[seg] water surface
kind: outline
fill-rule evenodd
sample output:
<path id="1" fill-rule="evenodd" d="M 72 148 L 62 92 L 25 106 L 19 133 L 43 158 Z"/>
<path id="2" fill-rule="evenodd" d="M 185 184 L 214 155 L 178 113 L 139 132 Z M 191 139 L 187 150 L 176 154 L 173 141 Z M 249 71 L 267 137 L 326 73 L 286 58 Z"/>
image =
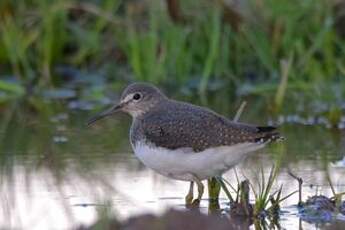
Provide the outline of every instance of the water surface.
<path id="1" fill-rule="evenodd" d="M 6 110 L 2 114 L 0 135 L 1 139 L 0 154 L 0 197 L 1 201 L 0 212 L 0 228 L 35 229 L 64 229 L 91 224 L 97 220 L 99 216 L 109 215 L 121 219 L 126 219 L 131 216 L 149 212 L 158 214 L 169 208 L 184 209 L 184 197 L 188 189 L 188 183 L 172 180 L 159 175 L 147 168 L 135 158 L 128 141 L 129 117 L 122 115 L 102 121 L 90 128 L 85 126 L 85 122 L 91 113 L 71 111 L 65 112 L 63 106 L 54 108 L 39 117 L 35 112 L 18 107 Z M 286 142 L 273 145 L 253 155 L 236 167 L 241 179 L 248 178 L 255 184 L 261 167 L 267 175 L 277 159 L 281 159 L 282 168 L 275 185 L 275 190 L 283 183 L 285 196 L 298 188 L 297 182 L 287 174 L 287 168 L 304 180 L 303 199 L 316 194 L 332 195 L 326 175 L 326 170 L 330 173 L 332 182 L 339 192 L 345 191 L 345 155 L 344 151 L 345 141 L 343 131 L 328 129 L 321 125 L 282 124 L 281 131 L 286 137 Z M 316 229 L 316 224 L 300 221 L 296 207 L 299 195 L 296 194 L 284 201 L 280 221 L 281 226 L 289 226 L 288 230 L 300 227 L 304 229 Z M 243 115 L 242 121 L 264 123 L 268 120 L 261 116 Z M 235 173 L 231 170 L 223 176 L 232 183 L 236 184 Z M 223 209 L 229 207 L 226 197 L 222 192 L 220 202 Z M 208 211 L 208 203 L 206 199 L 201 202 L 201 208 L 206 214 Z M 207 198 L 206 192 L 203 198 Z"/>

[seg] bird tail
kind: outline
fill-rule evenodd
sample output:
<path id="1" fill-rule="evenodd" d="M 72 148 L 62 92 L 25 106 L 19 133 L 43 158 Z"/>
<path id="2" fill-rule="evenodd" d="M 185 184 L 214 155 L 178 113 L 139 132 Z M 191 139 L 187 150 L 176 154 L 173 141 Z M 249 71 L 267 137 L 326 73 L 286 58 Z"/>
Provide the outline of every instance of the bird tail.
<path id="1" fill-rule="evenodd" d="M 279 134 L 281 133 L 278 132 L 276 127 L 270 126 L 260 126 L 258 127 L 257 128 L 257 132 L 258 136 L 255 138 L 255 142 L 260 143 L 265 143 L 275 141 L 280 141 L 284 140 L 284 137 Z"/>

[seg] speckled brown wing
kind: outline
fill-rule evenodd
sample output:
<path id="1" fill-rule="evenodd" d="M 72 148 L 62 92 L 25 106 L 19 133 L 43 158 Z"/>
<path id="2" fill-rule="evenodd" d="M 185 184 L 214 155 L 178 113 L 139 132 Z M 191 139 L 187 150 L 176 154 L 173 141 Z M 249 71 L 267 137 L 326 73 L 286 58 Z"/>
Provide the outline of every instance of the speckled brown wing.
<path id="1" fill-rule="evenodd" d="M 153 111 L 145 115 L 141 121 L 141 128 L 144 132 L 146 140 L 156 145 L 170 149 L 185 148 L 191 148 L 196 152 L 202 151 L 209 147 L 224 146 L 229 146 L 240 143 L 251 142 L 264 142 L 279 138 L 279 134 L 276 132 L 274 127 L 259 127 L 233 122 L 205 108 L 188 104 L 173 101 L 161 107 L 159 111 Z"/>

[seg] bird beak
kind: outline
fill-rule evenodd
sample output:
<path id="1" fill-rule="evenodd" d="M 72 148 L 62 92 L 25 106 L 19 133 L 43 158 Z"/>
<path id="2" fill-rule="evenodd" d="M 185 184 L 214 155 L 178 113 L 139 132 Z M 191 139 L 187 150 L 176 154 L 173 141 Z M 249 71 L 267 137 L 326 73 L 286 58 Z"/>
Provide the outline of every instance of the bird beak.
<path id="1" fill-rule="evenodd" d="M 111 115 L 119 111 L 123 106 L 122 104 L 118 104 L 113 106 L 107 110 L 100 113 L 89 119 L 87 123 L 88 126 L 92 125 L 93 123 L 103 118 Z"/>

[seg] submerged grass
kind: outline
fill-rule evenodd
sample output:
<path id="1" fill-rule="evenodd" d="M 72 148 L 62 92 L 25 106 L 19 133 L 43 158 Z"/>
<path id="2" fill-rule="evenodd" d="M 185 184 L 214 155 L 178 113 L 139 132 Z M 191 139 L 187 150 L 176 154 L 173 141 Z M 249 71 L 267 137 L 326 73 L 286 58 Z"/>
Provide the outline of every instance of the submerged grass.
<path id="1" fill-rule="evenodd" d="M 277 174 L 279 170 L 279 167 L 274 165 L 271 169 L 269 175 L 267 182 L 265 176 L 263 170 L 261 170 L 261 181 L 258 181 L 258 190 L 256 190 L 254 184 L 250 183 L 254 194 L 255 200 L 253 215 L 256 217 L 260 217 L 264 212 L 268 211 L 272 215 L 279 215 L 280 206 L 281 202 L 285 200 L 297 192 L 297 191 L 293 192 L 289 194 L 282 198 L 283 185 L 280 186 L 278 190 L 272 192 L 272 188 L 276 179 Z"/>

